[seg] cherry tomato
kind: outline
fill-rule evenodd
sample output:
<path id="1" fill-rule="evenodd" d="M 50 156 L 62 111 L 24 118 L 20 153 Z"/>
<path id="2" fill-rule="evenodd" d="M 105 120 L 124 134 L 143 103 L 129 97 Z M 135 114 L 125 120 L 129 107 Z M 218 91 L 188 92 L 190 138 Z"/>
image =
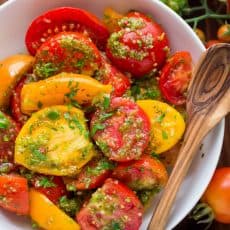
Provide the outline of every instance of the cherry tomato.
<path id="1" fill-rule="evenodd" d="M 124 71 L 130 72 L 133 76 L 140 77 L 144 75 L 149 73 L 150 71 L 159 69 L 164 63 L 166 59 L 169 49 L 169 43 L 166 35 L 164 31 L 161 26 L 156 23 L 146 16 L 140 13 L 136 12 L 130 12 L 127 16 L 120 19 L 118 23 L 120 27 L 120 30 L 112 33 L 108 41 L 107 46 L 106 53 L 109 58 L 115 66 Z"/>
<path id="2" fill-rule="evenodd" d="M 75 180 L 72 184 L 76 187 L 77 190 L 81 190 L 94 189 L 100 187 L 104 182 L 111 174 L 112 171 L 111 171 L 114 167 L 113 163 L 106 159 L 106 158 L 103 158 L 95 160 L 95 159 L 91 161 L 85 166 L 84 167 L 78 175 L 76 181 Z"/>
<path id="3" fill-rule="evenodd" d="M 225 25 L 221 25 L 218 30 L 217 32 L 217 36 L 220 41 L 225 42 L 230 42 L 230 24 L 223 24 Z"/>
<path id="4" fill-rule="evenodd" d="M 222 223 L 230 224 L 230 167 L 226 167 L 224 168 L 220 168 L 216 170 L 212 179 L 202 198 L 202 201 L 208 204 L 212 209 L 214 213 L 215 217 L 216 220 Z"/>
<path id="5" fill-rule="evenodd" d="M 29 193 L 28 189 L 27 180 L 24 178 L 18 175 L 1 175 L 0 178 L 0 198 L 1 196 L 0 202 L 0 206 L 9 211 L 14 212 L 20 215 L 25 215 L 29 214 Z"/>
<path id="6" fill-rule="evenodd" d="M 142 155 L 139 160 L 135 161 L 120 163 L 118 165 L 114 170 L 113 172 L 113 176 L 121 181 L 131 188 L 135 190 L 142 190 L 146 189 L 150 190 L 156 188 L 162 188 L 166 184 L 168 177 L 167 171 L 166 170 L 163 164 L 158 160 L 148 155 Z"/>
<path id="7" fill-rule="evenodd" d="M 99 48 L 104 48 L 107 40 L 109 36 L 109 32 L 106 27 L 102 24 L 98 18 L 92 14 L 82 9 L 69 7 L 60 7 L 62 8 L 57 8 L 49 11 L 41 15 L 34 20 L 29 27 L 27 31 L 25 40 L 28 51 L 33 55 L 35 55 L 37 50 L 41 45 L 43 43 L 50 37 L 60 32 L 67 31 L 75 31 L 82 32 L 88 35 Z"/>
<path id="8" fill-rule="evenodd" d="M 34 74 L 41 78 L 46 78 L 54 75 L 61 72 L 82 73 L 82 74 L 91 75 L 97 70 L 98 70 L 101 64 L 101 56 L 97 47 L 93 44 L 91 40 L 82 34 L 77 32 L 63 32 L 51 37 L 44 43 L 41 46 L 38 50 L 35 57 L 36 59 L 34 69 Z"/>
<path id="9" fill-rule="evenodd" d="M 55 177 L 50 176 L 40 175 L 38 176 L 34 176 L 36 177 L 32 179 L 32 183 L 35 189 L 46 196 L 51 201 L 55 204 L 58 204 L 59 198 L 65 195 L 67 195 L 66 187 L 61 177 L 53 176 Z"/>
<path id="10" fill-rule="evenodd" d="M 143 211 L 143 207 L 134 192 L 120 182 L 116 180 L 111 179 L 107 179 L 102 187 L 95 192 L 92 196 L 88 203 L 77 214 L 76 219 L 79 224 L 83 230 L 115 229 L 138 230 L 141 224 L 142 220 Z"/>
<path id="11" fill-rule="evenodd" d="M 127 77 L 116 68 L 104 60 L 100 69 L 97 73 L 96 78 L 104 84 L 109 84 L 113 86 L 113 89 L 112 96 L 119 97 L 123 95 L 130 87 L 131 83 L 129 78 Z"/>
<path id="12" fill-rule="evenodd" d="M 17 136 L 19 131 L 19 127 L 17 123 L 11 118 L 5 114 L 0 111 L 0 163 L 8 162 L 12 163 L 14 158 L 14 152 L 15 140 Z"/>
<path id="13" fill-rule="evenodd" d="M 194 31 L 203 43 L 205 43 L 206 38 L 204 33 L 201 29 L 197 28 L 194 30 Z"/>
<path id="14" fill-rule="evenodd" d="M 138 105 L 129 99 L 116 97 L 111 100 L 110 106 L 107 110 L 103 109 L 97 111 L 92 118 L 90 126 L 91 134 L 99 147 L 104 154 L 112 160 L 117 161 L 128 161 L 139 158 L 148 144 L 150 135 L 150 122 L 148 117 Z"/>
<path id="15" fill-rule="evenodd" d="M 191 78 L 192 68 L 192 59 L 190 53 L 186 51 L 179 51 L 181 52 L 176 52 L 168 61 L 163 68 L 160 77 L 159 85 L 162 93 L 166 100 L 172 103 L 172 104 L 179 105 L 184 104 L 186 101 L 186 94 L 187 88 Z"/>
<path id="16" fill-rule="evenodd" d="M 216 44 L 221 43 L 221 41 L 217 40 L 211 40 L 207 41 L 205 45 L 206 47 L 207 48 L 208 48 Z"/>
<path id="17" fill-rule="evenodd" d="M 14 88 L 12 92 L 12 95 L 10 101 L 10 105 L 12 116 L 15 120 L 20 126 L 24 126 L 22 125 L 28 120 L 28 116 L 22 113 L 21 108 L 21 92 L 24 85 L 27 82 L 28 78 L 29 77 L 25 76 L 21 78 L 21 79 Z"/>

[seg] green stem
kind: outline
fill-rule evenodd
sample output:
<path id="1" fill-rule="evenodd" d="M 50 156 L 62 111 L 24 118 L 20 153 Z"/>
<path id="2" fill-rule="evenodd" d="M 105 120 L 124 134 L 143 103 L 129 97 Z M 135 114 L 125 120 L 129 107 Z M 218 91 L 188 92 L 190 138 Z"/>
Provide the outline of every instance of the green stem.
<path id="1" fill-rule="evenodd" d="M 182 11 L 183 13 L 188 15 L 196 11 L 202 10 L 206 9 L 202 6 L 199 6 L 190 8 L 188 7 L 189 8 L 184 8 Z"/>
<path id="2" fill-rule="evenodd" d="M 184 20 L 188 23 L 191 23 L 196 21 L 200 21 L 208 18 L 219 19 L 230 19 L 230 14 L 220 15 L 222 14 L 207 14 L 203 15 L 196 17 Z"/>

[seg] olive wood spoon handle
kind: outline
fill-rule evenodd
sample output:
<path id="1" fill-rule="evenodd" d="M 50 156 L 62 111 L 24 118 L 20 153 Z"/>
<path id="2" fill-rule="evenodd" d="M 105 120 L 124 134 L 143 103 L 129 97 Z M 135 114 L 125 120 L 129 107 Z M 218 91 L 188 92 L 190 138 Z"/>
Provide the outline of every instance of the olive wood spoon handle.
<path id="1" fill-rule="evenodd" d="M 207 135 L 210 130 L 218 124 L 221 119 L 229 113 L 230 109 L 230 44 L 219 44 L 208 49 L 201 57 L 194 71 L 193 77 L 188 90 L 187 104 L 188 122 L 187 128 L 184 136 L 184 140 L 178 156 L 177 160 L 156 210 L 148 227 L 151 230 L 165 230 L 169 214 L 177 193 L 182 182 L 185 177 L 193 159 L 200 145 L 203 138 Z"/>

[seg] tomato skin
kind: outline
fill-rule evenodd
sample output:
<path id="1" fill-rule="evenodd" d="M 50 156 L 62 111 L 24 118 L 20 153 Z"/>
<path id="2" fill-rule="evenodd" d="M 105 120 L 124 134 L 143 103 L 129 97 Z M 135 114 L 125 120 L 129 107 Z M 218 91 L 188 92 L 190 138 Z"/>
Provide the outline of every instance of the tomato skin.
<path id="1" fill-rule="evenodd" d="M 122 73 L 115 67 L 110 64 L 104 60 L 103 59 L 102 65 L 98 73 L 97 78 L 100 81 L 104 84 L 110 84 L 114 87 L 113 88 L 112 96 L 117 97 L 121 97 L 130 87 L 131 83 L 129 78 Z"/>
<path id="2" fill-rule="evenodd" d="M 102 109 L 97 111 L 92 118 L 90 124 L 90 128 L 92 136 L 96 143 L 104 154 L 111 160 L 122 162 L 129 161 L 135 159 L 139 159 L 144 150 L 147 146 L 149 141 L 150 131 L 150 123 L 149 119 L 142 109 L 134 102 L 126 98 L 116 97 L 111 100 L 110 106 L 107 111 Z M 94 127 L 98 126 L 98 124 L 103 128 L 93 133 Z M 107 118 L 103 119 L 100 118 L 109 113 L 111 115 Z"/>
<path id="3" fill-rule="evenodd" d="M 83 168 L 79 174 L 78 175 L 76 181 L 75 180 L 72 184 L 77 187 L 75 188 L 78 190 L 83 190 L 94 189 L 100 187 L 104 182 L 111 174 L 112 172 L 111 170 L 113 167 L 112 163 L 107 160 L 106 158 L 101 158 L 103 159 L 95 159 L 91 161 L 85 166 Z"/>
<path id="4" fill-rule="evenodd" d="M 130 72 L 134 77 L 140 77 L 144 75 L 149 73 L 152 69 L 159 69 L 164 63 L 168 54 L 169 48 L 169 44 L 168 39 L 164 31 L 161 26 L 154 22 L 146 16 L 138 12 L 131 12 L 124 18 L 120 19 L 120 30 L 116 32 L 111 34 L 107 44 L 106 54 L 115 66 L 124 71 Z M 132 26 L 132 21 L 134 22 Z"/>
<path id="5" fill-rule="evenodd" d="M 52 177 L 48 176 L 36 176 L 32 181 L 32 183 L 35 189 L 39 192 L 43 194 L 51 201 L 55 204 L 58 204 L 58 202 L 60 198 L 61 197 L 68 194 L 67 193 L 66 187 L 61 177 L 56 176 Z M 39 181 L 43 178 L 47 178 L 51 183 L 52 181 L 53 186 L 48 187 L 44 187 L 39 184 Z"/>
<path id="6" fill-rule="evenodd" d="M 221 43 L 221 41 L 219 40 L 208 40 L 210 41 L 206 42 L 205 47 L 208 48 L 216 44 Z"/>
<path id="7" fill-rule="evenodd" d="M 41 78 L 46 78 L 57 74 L 63 72 L 78 73 L 89 75 L 93 75 L 96 70 L 98 70 L 101 65 L 101 56 L 97 48 L 89 38 L 80 33 L 76 32 L 63 32 L 51 37 L 44 43 L 41 46 L 38 50 L 35 57 L 35 62 L 34 71 L 35 75 Z"/>
<path id="8" fill-rule="evenodd" d="M 217 32 L 217 36 L 220 41 L 225 42 L 230 42 L 230 24 L 223 24 L 225 25 L 221 25 L 218 30 Z"/>
<path id="9" fill-rule="evenodd" d="M 166 169 L 162 163 L 159 160 L 155 159 L 148 155 L 142 155 L 139 160 L 122 163 L 119 163 L 118 166 L 114 169 L 113 173 L 113 177 L 120 180 L 121 181 L 131 188 L 135 190 L 152 189 L 156 187 L 162 188 L 166 184 L 168 179 L 168 175 Z"/>
<path id="10" fill-rule="evenodd" d="M 186 51 L 179 51 L 181 52 L 176 52 L 168 61 L 163 68 L 160 77 L 159 86 L 162 93 L 165 99 L 171 103 L 175 105 L 181 105 L 185 103 L 186 102 L 186 98 L 185 94 L 187 90 L 187 88 L 191 78 L 192 68 L 192 59 L 190 53 Z"/>
<path id="11" fill-rule="evenodd" d="M 138 230 L 141 224 L 142 220 L 143 211 L 143 207 L 139 200 L 133 191 L 120 182 L 116 180 L 110 178 L 105 181 L 103 186 L 94 193 L 89 201 L 80 211 L 76 216 L 76 220 L 80 225 L 83 230 L 98 230 L 104 227 L 108 227 L 108 229 L 112 229 L 112 223 L 116 223 L 120 228 L 118 229 L 133 230 Z M 103 212 L 100 212 L 102 208 L 103 208 Z"/>
<path id="12" fill-rule="evenodd" d="M 9 211 L 14 212 L 20 215 L 25 215 L 29 214 L 29 195 L 27 181 L 26 179 L 18 175 L 14 175 L 12 174 L 10 175 L 1 175 L 0 178 L 0 195 L 1 197 L 0 202 L 0 206 Z"/>
<path id="13" fill-rule="evenodd" d="M 4 163 L 6 162 L 13 163 L 14 157 L 14 151 L 15 141 L 17 136 L 19 132 L 19 127 L 17 123 L 9 116 L 5 114 L 1 113 L 1 110 L 0 113 L 1 114 L 9 121 L 8 127 L 4 128 L 0 128 L 0 163 Z"/>
<path id="14" fill-rule="evenodd" d="M 225 168 L 220 168 L 216 170 L 209 185 L 208 186 L 201 200 L 209 205 L 212 209 L 214 213 L 215 217 L 215 219 L 219 222 L 223 223 L 230 224 L 230 167 L 223 167 Z"/>
<path id="15" fill-rule="evenodd" d="M 10 99 L 10 105 L 12 116 L 18 124 L 22 127 L 24 123 L 28 120 L 28 116 L 22 113 L 21 108 L 21 92 L 24 85 L 27 81 L 28 80 L 27 76 L 23 76 L 14 88 L 12 92 L 12 95 Z"/>
<path id="16" fill-rule="evenodd" d="M 33 55 L 35 55 L 37 50 L 41 45 L 45 41 L 51 36 L 60 32 L 65 31 L 73 31 L 84 32 L 88 34 L 88 35 L 99 48 L 104 49 L 107 39 L 109 36 L 109 32 L 106 27 L 102 24 L 98 18 L 92 14 L 82 9 L 69 7 L 61 7 L 59 8 L 53 9 L 41 15 L 34 20 L 29 27 L 26 34 L 25 41 L 28 51 Z"/>

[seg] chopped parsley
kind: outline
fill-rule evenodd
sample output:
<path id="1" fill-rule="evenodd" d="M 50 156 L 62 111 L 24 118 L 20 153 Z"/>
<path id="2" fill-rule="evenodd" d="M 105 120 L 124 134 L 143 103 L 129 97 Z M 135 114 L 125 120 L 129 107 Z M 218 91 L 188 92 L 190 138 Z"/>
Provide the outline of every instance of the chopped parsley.
<path id="1" fill-rule="evenodd" d="M 70 216 L 72 217 L 75 216 L 76 212 L 79 211 L 80 207 L 80 201 L 75 198 L 70 199 L 66 196 L 62 196 L 62 198 L 61 196 L 58 203 L 60 208 L 66 213 Z"/>
<path id="2" fill-rule="evenodd" d="M 158 154 L 154 152 L 152 152 L 151 155 L 151 157 L 156 159 L 159 160 L 160 160 L 160 158 L 159 154 Z"/>
<path id="3" fill-rule="evenodd" d="M 106 127 L 105 126 L 104 124 L 96 123 L 92 126 L 91 132 L 91 136 L 94 136 L 95 135 L 97 131 L 102 130 Z"/>
<path id="4" fill-rule="evenodd" d="M 41 187 L 45 188 L 56 187 L 56 184 L 52 181 L 53 177 L 50 179 L 47 177 L 41 177 L 38 182 L 38 186 Z"/>
<path id="5" fill-rule="evenodd" d="M 161 115 L 156 118 L 156 122 L 161 123 L 166 115 L 167 114 L 163 113 Z"/>
<path id="6" fill-rule="evenodd" d="M 45 154 L 44 154 L 38 149 L 32 147 L 31 150 L 32 155 L 31 153 L 31 160 L 30 158 L 31 164 L 38 164 L 43 161 L 46 161 L 47 158 Z"/>
<path id="7" fill-rule="evenodd" d="M 60 118 L 60 113 L 58 111 L 52 110 L 47 113 L 47 117 L 51 120 L 56 120 Z"/>
<path id="8" fill-rule="evenodd" d="M 100 148 L 103 153 L 108 152 L 109 148 L 109 146 L 107 145 L 108 144 L 102 141 L 96 141 L 97 146 Z"/>
<path id="9" fill-rule="evenodd" d="M 59 69 L 54 63 L 50 62 L 46 63 L 39 63 L 36 65 L 35 66 L 35 74 L 42 78 L 47 78 L 57 73 Z"/>
<path id="10" fill-rule="evenodd" d="M 84 127 L 79 120 L 75 115 L 71 115 L 69 112 L 65 112 L 64 115 L 64 117 L 68 122 L 70 128 L 73 129 L 77 128 L 79 130 L 80 134 L 84 134 L 83 133 L 87 136 L 87 135 L 85 131 L 86 131 Z"/>
<path id="11" fill-rule="evenodd" d="M 10 123 L 9 119 L 0 111 L 0 129 L 7 129 L 9 127 Z"/>
<path id="12" fill-rule="evenodd" d="M 105 110 L 109 108 L 110 104 L 110 97 L 106 96 L 105 95 L 103 102 L 103 107 Z"/>
<path id="13" fill-rule="evenodd" d="M 166 131 L 162 130 L 162 137 L 164 140 L 168 139 L 168 135 Z"/>

